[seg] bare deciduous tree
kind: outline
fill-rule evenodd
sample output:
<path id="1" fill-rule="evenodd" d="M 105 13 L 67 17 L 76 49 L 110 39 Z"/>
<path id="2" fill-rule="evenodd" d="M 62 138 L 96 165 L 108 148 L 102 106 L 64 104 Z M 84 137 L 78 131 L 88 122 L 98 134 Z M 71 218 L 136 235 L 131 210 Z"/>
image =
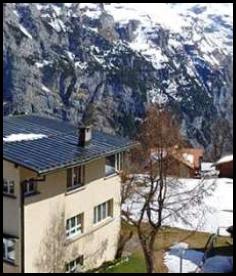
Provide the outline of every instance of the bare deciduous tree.
<path id="1" fill-rule="evenodd" d="M 127 170 L 123 172 L 122 181 L 122 202 L 123 200 L 122 217 L 136 228 L 138 237 L 144 254 L 147 272 L 151 273 L 155 272 L 154 251 L 154 247 L 157 235 L 162 226 L 163 222 L 171 216 L 174 217 L 180 215 L 190 204 L 198 204 L 207 190 L 204 188 L 203 181 L 199 181 L 199 185 L 186 191 L 180 189 L 178 201 L 174 192 L 170 193 L 168 189 L 177 191 L 177 186 L 181 185 L 176 177 L 169 177 L 171 169 L 174 164 L 169 157 L 171 152 L 176 148 L 176 144 L 181 149 L 185 144 L 180 133 L 180 129 L 169 113 L 163 110 L 160 106 L 152 105 L 147 112 L 147 116 L 142 125 L 138 139 L 141 145 L 133 151 L 130 158 L 130 166 L 126 166 Z M 178 202 L 181 197 L 181 193 L 183 194 L 181 202 Z M 183 215 L 182 220 L 187 220 Z"/>

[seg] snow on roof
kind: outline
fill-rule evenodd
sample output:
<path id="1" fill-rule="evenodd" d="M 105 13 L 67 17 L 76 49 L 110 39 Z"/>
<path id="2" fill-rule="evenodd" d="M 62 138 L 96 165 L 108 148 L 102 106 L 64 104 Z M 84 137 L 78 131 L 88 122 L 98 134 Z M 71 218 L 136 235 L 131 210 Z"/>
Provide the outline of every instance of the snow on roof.
<path id="1" fill-rule="evenodd" d="M 184 159 L 188 162 L 192 164 L 194 163 L 194 158 L 193 154 L 183 153 L 183 155 L 182 155 Z"/>
<path id="2" fill-rule="evenodd" d="M 226 163 L 232 161 L 233 161 L 233 155 L 228 155 L 226 156 L 225 156 L 219 159 L 216 163 L 217 164 Z"/>
<path id="3" fill-rule="evenodd" d="M 181 149 L 176 149 L 172 152 L 172 156 L 174 157 L 181 162 L 190 167 L 194 169 L 194 168 L 198 168 L 200 165 L 200 159 L 203 155 L 203 151 L 202 149 L 192 148 L 185 148 Z"/>
<path id="4" fill-rule="evenodd" d="M 9 143 L 12 142 L 18 142 L 34 140 L 45 138 L 47 138 L 47 136 L 42 134 L 36 134 L 30 133 L 32 134 L 25 134 L 20 133 L 16 134 L 12 134 L 3 138 L 3 142 Z"/>

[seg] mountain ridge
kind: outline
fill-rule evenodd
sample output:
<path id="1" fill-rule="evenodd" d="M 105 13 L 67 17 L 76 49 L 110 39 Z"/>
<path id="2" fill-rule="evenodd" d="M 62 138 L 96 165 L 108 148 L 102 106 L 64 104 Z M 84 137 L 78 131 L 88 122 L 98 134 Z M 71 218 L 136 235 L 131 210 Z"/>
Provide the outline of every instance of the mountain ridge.
<path id="1" fill-rule="evenodd" d="M 232 34 L 231 15 L 226 8 L 219 13 L 214 6 L 207 6 L 203 4 L 186 6 L 166 5 L 154 6 L 160 8 L 160 12 L 150 11 L 152 7 L 145 8 L 141 6 L 137 8 L 131 4 L 116 3 L 106 4 L 78 4 L 62 3 L 46 4 L 9 3 L 4 6 L 3 58 L 4 68 L 4 85 L 3 93 L 5 114 L 24 113 L 47 113 L 71 121 L 82 120 L 86 114 L 94 114 L 94 127 L 105 131 L 130 136 L 134 135 L 138 124 L 145 114 L 145 109 L 148 101 L 159 101 L 172 109 L 181 123 L 183 133 L 194 146 L 202 146 L 209 152 L 213 144 L 211 127 L 218 118 L 223 118 L 229 126 L 228 130 L 232 135 L 232 100 L 233 94 L 232 83 L 233 73 Z M 228 152 L 232 150 L 232 141 L 229 140 L 223 151 Z M 169 16 L 175 16 L 176 23 L 171 22 Z"/>

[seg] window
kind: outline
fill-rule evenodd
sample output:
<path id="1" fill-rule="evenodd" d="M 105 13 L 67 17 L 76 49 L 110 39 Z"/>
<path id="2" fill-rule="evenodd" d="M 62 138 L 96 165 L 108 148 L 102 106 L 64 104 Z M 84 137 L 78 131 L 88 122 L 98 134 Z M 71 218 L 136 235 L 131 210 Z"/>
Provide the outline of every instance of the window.
<path id="1" fill-rule="evenodd" d="M 94 224 L 95 224 L 102 221 L 103 220 L 109 217 L 113 217 L 112 216 L 113 200 L 108 200 L 110 201 L 104 202 L 105 203 L 99 205 L 94 208 Z"/>
<path id="2" fill-rule="evenodd" d="M 120 153 L 106 157 L 105 170 L 105 176 L 109 176 L 114 174 L 122 169 L 123 161 L 123 153 Z"/>
<path id="3" fill-rule="evenodd" d="M 14 262 L 15 262 L 15 241 L 11 239 L 9 239 L 3 238 L 3 259 L 7 261 Z"/>
<path id="4" fill-rule="evenodd" d="M 37 191 L 37 182 L 34 180 L 28 180 L 30 181 L 26 181 L 24 185 L 24 194 L 25 196 L 29 196 L 35 194 Z"/>
<path id="5" fill-rule="evenodd" d="M 116 155 L 116 170 L 119 171 L 123 169 L 123 167 L 124 153 L 122 152 L 117 154 Z"/>
<path id="6" fill-rule="evenodd" d="M 14 181 L 10 181 L 5 179 L 3 179 L 3 194 L 10 195 L 14 195 L 15 189 L 15 185 Z"/>
<path id="7" fill-rule="evenodd" d="M 107 176 L 112 175 L 116 173 L 116 162 L 115 155 L 110 156 L 106 157 L 105 172 L 105 176 Z"/>
<path id="8" fill-rule="evenodd" d="M 85 179 L 84 181 L 85 175 L 85 166 L 79 166 L 68 170 L 67 175 L 67 190 L 72 190 L 80 187 L 84 185 Z"/>
<path id="9" fill-rule="evenodd" d="M 66 229 L 66 234 L 67 238 L 70 238 L 78 235 L 82 233 L 83 233 L 83 214 L 81 214 L 67 220 Z"/>
<path id="10" fill-rule="evenodd" d="M 81 256 L 79 257 L 75 260 L 71 261 L 70 263 L 66 264 L 66 273 L 73 273 L 82 271 L 82 267 L 84 263 L 84 258 L 85 257 Z"/>

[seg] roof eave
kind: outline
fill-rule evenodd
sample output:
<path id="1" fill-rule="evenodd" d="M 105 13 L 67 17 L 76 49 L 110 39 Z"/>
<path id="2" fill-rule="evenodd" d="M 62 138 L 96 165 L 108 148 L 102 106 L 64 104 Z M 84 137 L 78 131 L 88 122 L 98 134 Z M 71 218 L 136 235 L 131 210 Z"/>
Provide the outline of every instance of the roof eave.
<path id="1" fill-rule="evenodd" d="M 104 157 L 120 152 L 131 149 L 140 145 L 140 143 L 136 142 L 134 142 L 130 144 L 111 151 L 107 152 L 103 154 L 99 154 L 90 158 L 88 158 L 72 162 L 68 162 L 68 166 L 67 164 L 62 164 L 57 166 L 51 167 L 47 169 L 41 170 L 29 165 L 29 166 L 26 165 L 11 159 L 3 156 L 3 160 L 4 158 L 5 160 L 18 165 L 22 167 L 30 170 L 37 173 L 39 175 L 43 175 L 51 173 L 58 170 L 64 169 L 68 169 L 73 167 L 76 165 L 80 165 L 85 164 L 98 159 Z"/>
<path id="2" fill-rule="evenodd" d="M 79 161 L 71 162 L 70 164 L 66 165 L 64 164 L 50 168 L 46 170 L 39 170 L 38 173 L 40 175 L 48 174 L 58 170 L 64 169 L 68 169 L 73 167 L 76 165 L 81 165 L 94 161 L 103 157 L 104 157 L 120 152 L 131 149 L 139 145 L 140 144 L 136 142 L 132 144 L 109 152 L 103 154 L 99 154 L 90 158 L 84 159 Z"/>

